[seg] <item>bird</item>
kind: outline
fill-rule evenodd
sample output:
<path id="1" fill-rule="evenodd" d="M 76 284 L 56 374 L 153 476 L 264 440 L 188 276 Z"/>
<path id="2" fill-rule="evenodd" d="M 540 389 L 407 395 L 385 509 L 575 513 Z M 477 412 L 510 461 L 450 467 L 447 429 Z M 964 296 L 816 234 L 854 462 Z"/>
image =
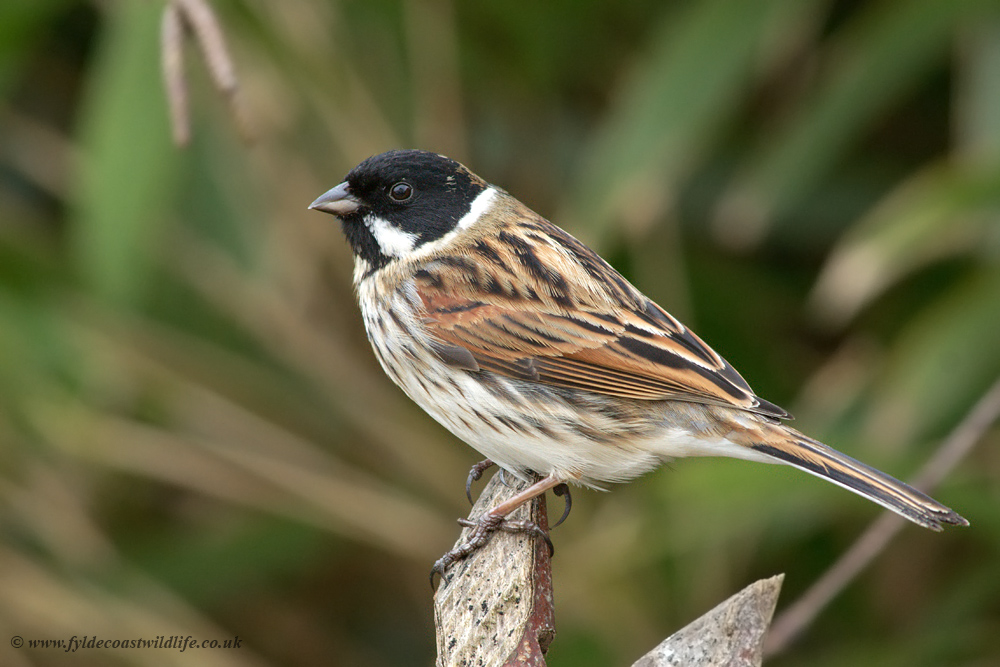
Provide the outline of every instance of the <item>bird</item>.
<path id="1" fill-rule="evenodd" d="M 376 358 L 390 379 L 435 420 L 487 458 L 474 477 L 489 463 L 533 484 L 474 519 L 459 522 L 473 528 L 468 538 L 436 562 L 430 578 L 484 545 L 497 529 L 545 533 L 532 524 L 505 519 L 519 505 L 565 484 L 596 488 L 633 479 L 673 459 L 692 456 L 719 456 L 791 466 L 841 486 L 924 527 L 940 532 L 943 524 L 968 525 L 967 519 L 929 496 L 788 426 L 789 412 L 757 395 L 735 368 L 672 315 L 643 294 L 594 251 L 496 185 L 487 182 L 453 159 L 424 150 L 393 150 L 366 158 L 308 208 L 337 216 L 354 257 L 353 280 L 365 329 Z"/>

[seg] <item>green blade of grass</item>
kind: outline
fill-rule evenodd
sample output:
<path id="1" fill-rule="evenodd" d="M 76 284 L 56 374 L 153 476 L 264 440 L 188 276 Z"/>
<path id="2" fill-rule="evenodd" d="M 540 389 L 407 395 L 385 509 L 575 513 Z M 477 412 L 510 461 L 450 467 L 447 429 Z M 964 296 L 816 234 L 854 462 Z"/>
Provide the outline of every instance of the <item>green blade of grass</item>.
<path id="1" fill-rule="evenodd" d="M 153 251 L 166 216 L 165 210 L 175 163 L 159 76 L 159 13 L 162 8 L 158 3 L 128 2 L 109 5 L 108 17 L 93 70 L 80 132 L 83 138 L 84 156 L 76 196 L 72 243 L 74 260 L 84 280 L 98 295 L 113 302 L 127 304 L 141 298 Z"/>
<path id="2" fill-rule="evenodd" d="M 943 2 L 936 0 L 893 0 L 868 7 L 838 33 L 822 56 L 827 68 L 813 94 L 807 97 L 785 127 L 762 138 L 760 147 L 718 205 L 715 224 L 719 236 L 736 245 L 751 246 L 757 243 L 783 213 L 807 196 L 813 187 L 884 113 L 920 83 L 922 77 L 946 60 L 950 42 L 959 21 L 966 20 L 984 3 L 974 0 Z"/>

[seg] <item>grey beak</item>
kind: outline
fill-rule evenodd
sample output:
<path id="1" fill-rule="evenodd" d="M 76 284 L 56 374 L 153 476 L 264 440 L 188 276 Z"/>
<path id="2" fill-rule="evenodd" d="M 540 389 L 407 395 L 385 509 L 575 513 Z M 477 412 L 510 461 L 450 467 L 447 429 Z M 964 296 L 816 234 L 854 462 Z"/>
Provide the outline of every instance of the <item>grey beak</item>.
<path id="1" fill-rule="evenodd" d="M 361 205 L 359 200 L 350 193 L 348 182 L 345 181 L 331 189 L 316 199 L 308 208 L 318 210 L 332 214 L 336 216 L 343 216 L 357 211 Z"/>

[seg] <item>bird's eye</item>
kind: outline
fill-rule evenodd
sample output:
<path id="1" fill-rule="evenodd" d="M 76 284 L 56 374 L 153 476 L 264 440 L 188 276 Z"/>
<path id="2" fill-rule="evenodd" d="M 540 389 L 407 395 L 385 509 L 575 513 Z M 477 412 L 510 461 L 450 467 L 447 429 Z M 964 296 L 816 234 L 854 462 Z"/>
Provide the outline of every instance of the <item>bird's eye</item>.
<path id="1" fill-rule="evenodd" d="M 389 194 L 392 199 L 398 202 L 402 202 L 410 199 L 413 193 L 413 189 L 411 185 L 405 182 L 398 182 L 390 187 Z"/>

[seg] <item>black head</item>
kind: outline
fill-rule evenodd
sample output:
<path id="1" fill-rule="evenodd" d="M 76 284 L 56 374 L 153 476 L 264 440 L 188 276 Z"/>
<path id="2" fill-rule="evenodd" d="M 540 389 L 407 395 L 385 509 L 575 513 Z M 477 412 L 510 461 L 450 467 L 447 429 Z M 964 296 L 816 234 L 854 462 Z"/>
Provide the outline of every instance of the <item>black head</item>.
<path id="1" fill-rule="evenodd" d="M 343 182 L 317 199 L 310 207 L 336 215 L 341 219 L 344 232 L 356 256 L 366 261 L 372 269 L 380 268 L 390 262 L 442 237 L 455 229 L 471 210 L 473 202 L 490 186 L 459 163 L 446 157 L 430 152 L 414 150 L 396 150 L 373 156 L 360 163 L 348 173 Z"/>

